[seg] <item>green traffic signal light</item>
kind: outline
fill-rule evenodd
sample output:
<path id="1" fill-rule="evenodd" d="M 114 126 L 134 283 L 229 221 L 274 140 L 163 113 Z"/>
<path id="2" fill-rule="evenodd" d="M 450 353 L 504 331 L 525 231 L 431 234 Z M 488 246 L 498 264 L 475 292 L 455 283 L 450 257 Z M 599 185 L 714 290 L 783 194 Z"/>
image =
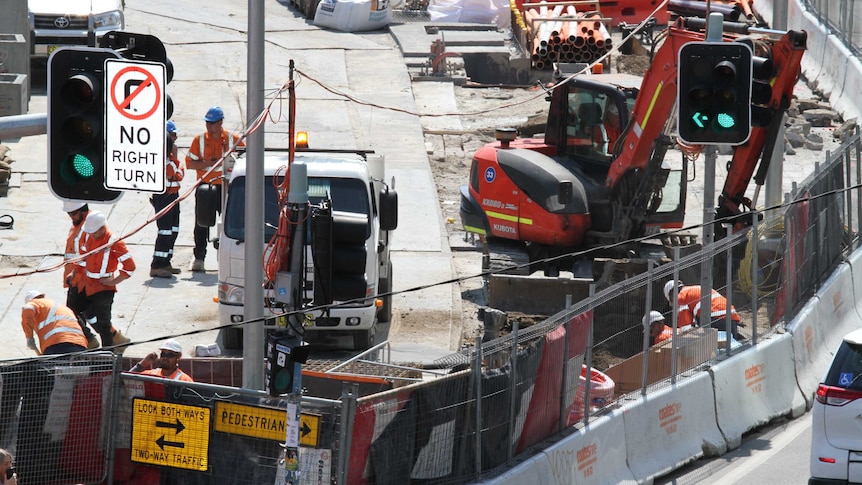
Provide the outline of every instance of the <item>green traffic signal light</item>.
<path id="1" fill-rule="evenodd" d="M 733 115 L 729 113 L 719 113 L 716 117 L 716 122 L 720 128 L 725 129 L 731 129 L 736 125 L 736 121 Z"/>
<path id="2" fill-rule="evenodd" d="M 111 50 L 85 47 L 63 47 L 53 52 L 49 58 L 47 86 L 48 102 L 48 167 L 47 176 L 50 190 L 59 198 L 66 200 L 77 200 L 93 202 L 112 202 L 118 199 L 123 193 L 105 187 L 104 161 L 105 131 L 104 127 L 105 103 L 105 60 L 119 58 L 119 54 Z"/>
<path id="3" fill-rule="evenodd" d="M 88 179 L 93 177 L 95 174 L 95 168 L 92 161 L 87 157 L 81 154 L 77 154 L 72 157 L 72 167 L 75 174 L 80 177 Z"/>
<path id="4" fill-rule="evenodd" d="M 693 144 L 722 144 L 737 145 L 745 142 L 750 135 L 751 120 L 752 52 L 748 45 L 738 42 L 691 42 L 682 46 L 679 51 L 677 84 L 678 92 L 677 126 L 680 139 Z"/>

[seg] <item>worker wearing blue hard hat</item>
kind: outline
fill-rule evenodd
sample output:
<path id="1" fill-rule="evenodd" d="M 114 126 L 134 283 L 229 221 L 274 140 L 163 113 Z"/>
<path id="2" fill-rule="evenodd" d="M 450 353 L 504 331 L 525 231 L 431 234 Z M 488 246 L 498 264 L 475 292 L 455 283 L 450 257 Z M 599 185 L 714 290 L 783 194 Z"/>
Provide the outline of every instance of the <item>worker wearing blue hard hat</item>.
<path id="1" fill-rule="evenodd" d="M 176 124 L 170 120 L 166 123 L 167 138 L 166 143 L 167 153 L 165 159 L 165 191 L 160 194 L 153 194 L 150 199 L 156 213 L 160 213 L 170 206 L 157 221 L 158 228 L 150 270 L 150 277 L 170 278 L 181 272 L 180 268 L 173 266 L 172 259 L 180 225 L 180 206 L 176 203 L 185 171 L 184 163 L 178 158 L 178 150 L 176 143 L 178 130 Z"/>
<path id="2" fill-rule="evenodd" d="M 220 121 L 224 119 L 224 114 L 222 108 L 216 106 L 212 106 L 207 112 L 204 118 L 205 122 L 212 123 Z"/>
<path id="3" fill-rule="evenodd" d="M 232 165 L 230 164 L 224 169 L 225 161 L 238 146 L 245 146 L 238 134 L 229 132 L 223 128 L 224 114 L 222 107 L 214 106 L 208 109 L 204 117 L 206 124 L 206 131 L 196 136 L 192 141 L 186 156 L 186 168 L 197 170 L 197 176 L 201 181 L 196 190 L 195 199 L 197 220 L 194 226 L 194 258 L 190 270 L 198 272 L 206 271 L 204 264 L 209 238 L 209 226 L 215 224 L 215 214 L 221 212 L 222 198 L 223 170 L 227 170 L 227 176 Z"/>

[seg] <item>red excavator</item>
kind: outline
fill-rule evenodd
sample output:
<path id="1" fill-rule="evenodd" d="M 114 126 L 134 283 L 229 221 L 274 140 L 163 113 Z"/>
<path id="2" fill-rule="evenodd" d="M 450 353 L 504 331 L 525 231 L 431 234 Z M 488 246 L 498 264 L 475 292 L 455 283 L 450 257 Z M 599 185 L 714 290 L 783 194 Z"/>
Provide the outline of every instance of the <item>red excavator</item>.
<path id="1" fill-rule="evenodd" d="M 571 76 L 552 87 L 545 137 L 517 139 L 513 130 L 498 130 L 497 142 L 484 145 L 473 157 L 469 183 L 461 188 L 460 213 L 464 230 L 484 236 L 489 247 L 491 271 L 510 267 L 508 273 L 525 274 L 541 269 L 551 276 L 567 266 L 603 256 L 614 257 L 636 255 L 637 245 L 626 242 L 648 235 L 650 230 L 681 228 L 684 220 L 688 160 L 700 147 L 685 146 L 670 136 L 676 119 L 678 53 L 687 42 L 705 40 L 705 20 L 680 18 L 665 31 L 665 37 L 638 89 L 617 79 L 594 76 Z M 806 33 L 797 31 L 780 32 L 724 22 L 723 42 L 747 42 L 753 51 L 752 132 L 746 143 L 736 146 L 715 215 L 739 229 L 752 222 L 745 212 L 754 208 L 744 194 L 753 175 L 758 185 L 763 185 L 771 155 L 800 72 L 800 61 L 806 46 Z M 667 149 L 678 142 L 684 154 L 679 160 L 666 160 Z M 567 254 L 597 248 L 586 258 L 565 258 Z"/>

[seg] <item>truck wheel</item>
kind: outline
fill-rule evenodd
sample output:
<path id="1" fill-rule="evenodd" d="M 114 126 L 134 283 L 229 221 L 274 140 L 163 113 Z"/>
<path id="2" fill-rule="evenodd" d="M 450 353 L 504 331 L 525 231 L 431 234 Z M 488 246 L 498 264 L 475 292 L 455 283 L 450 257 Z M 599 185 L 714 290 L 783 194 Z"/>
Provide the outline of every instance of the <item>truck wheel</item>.
<path id="1" fill-rule="evenodd" d="M 370 348 L 374 343 L 374 332 L 372 328 L 368 330 L 361 330 L 353 332 L 353 342 L 354 350 L 359 351 L 364 351 Z"/>
<path id="2" fill-rule="evenodd" d="M 225 349 L 230 350 L 243 350 L 243 330 L 240 328 L 225 328 L 221 330 L 222 343 Z"/>

